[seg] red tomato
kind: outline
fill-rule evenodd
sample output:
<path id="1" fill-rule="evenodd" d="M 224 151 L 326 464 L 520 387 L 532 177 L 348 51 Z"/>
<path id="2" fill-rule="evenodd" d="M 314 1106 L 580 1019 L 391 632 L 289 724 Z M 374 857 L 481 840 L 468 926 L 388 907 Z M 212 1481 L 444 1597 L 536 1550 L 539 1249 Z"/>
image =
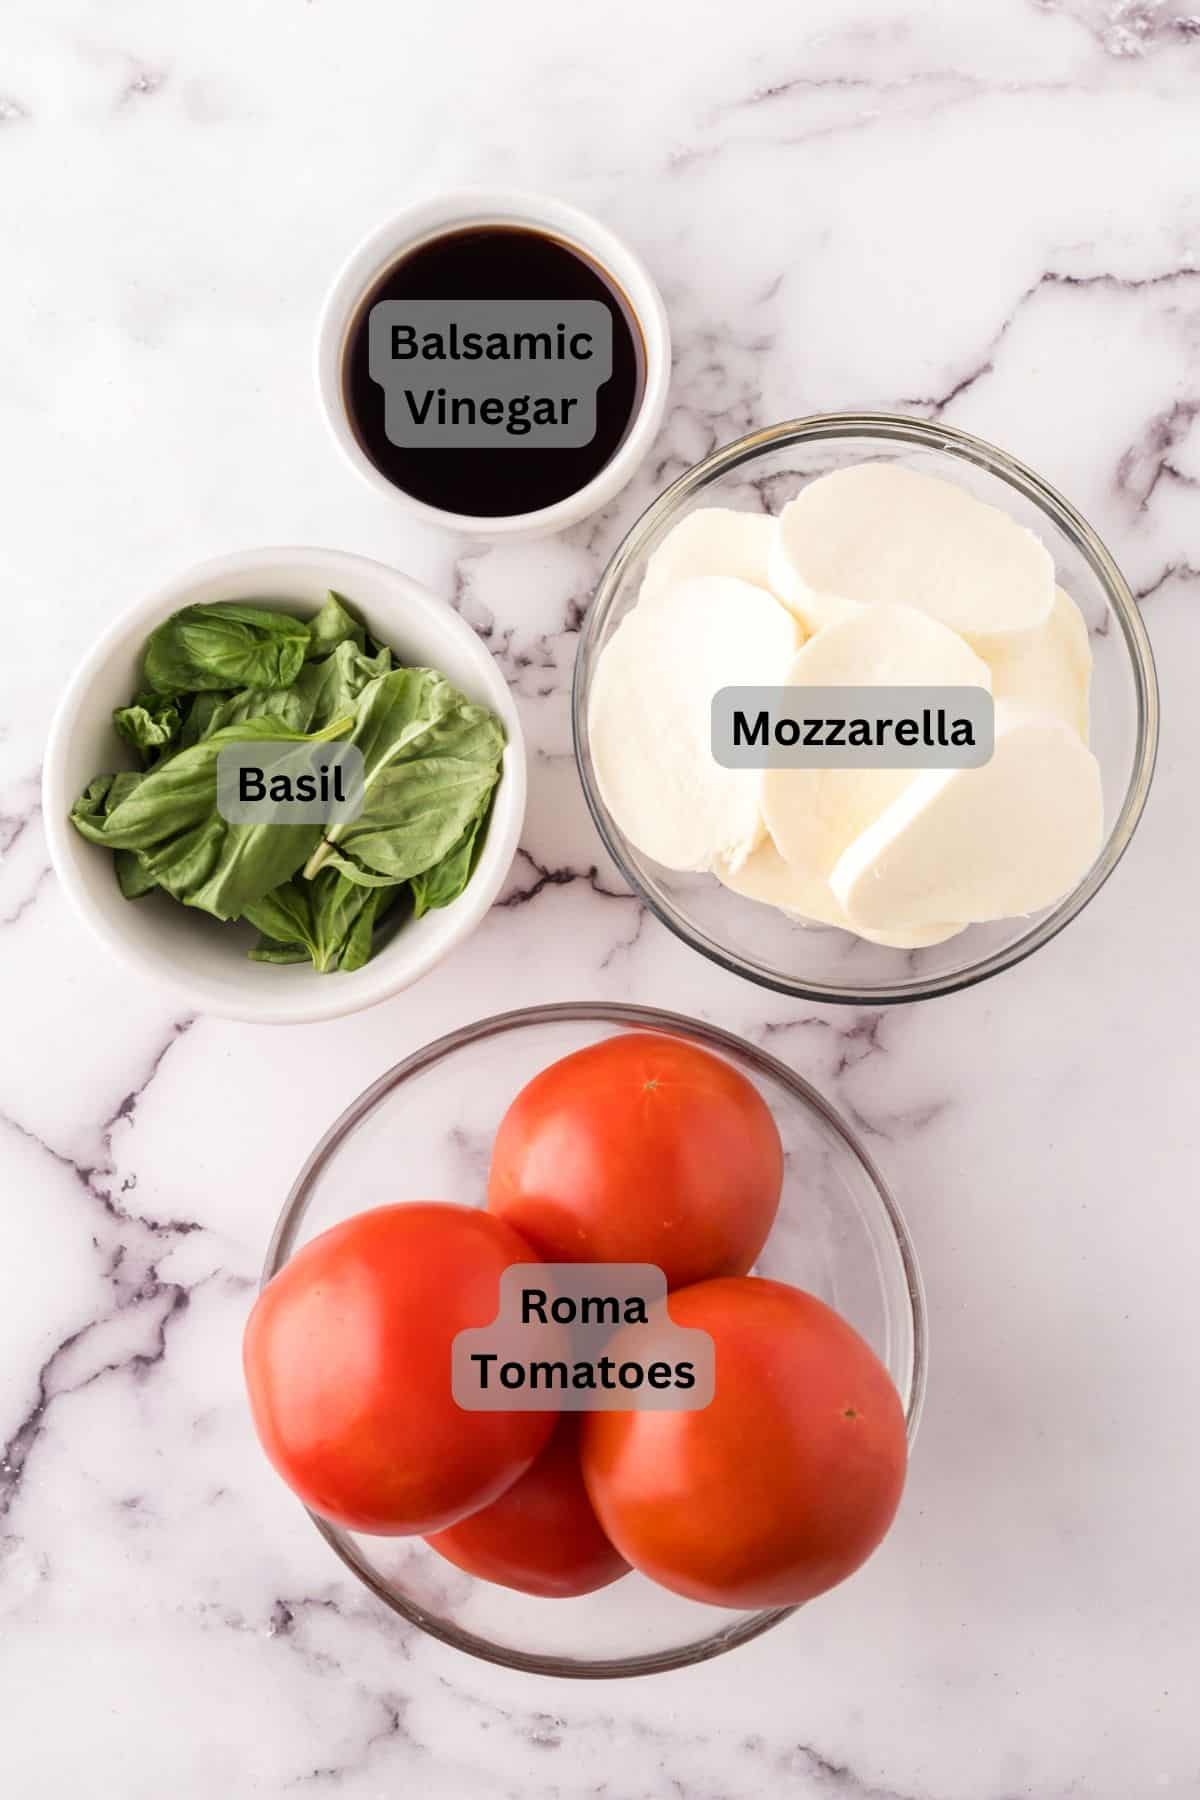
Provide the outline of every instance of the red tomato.
<path id="1" fill-rule="evenodd" d="M 672 1295 L 667 1310 L 676 1325 L 707 1330 L 715 1345 L 715 1397 L 700 1411 L 600 1412 L 588 1416 L 583 1439 L 583 1474 L 599 1519 L 613 1543 L 634 1567 L 677 1594 L 739 1609 L 802 1603 L 844 1579 L 864 1561 L 887 1531 L 900 1499 L 906 1471 L 906 1425 L 898 1394 L 882 1364 L 850 1325 L 815 1297 L 787 1285 L 751 1277 L 711 1281 Z"/>
<path id="2" fill-rule="evenodd" d="M 289 1260 L 261 1294 L 249 1318 L 244 1339 L 244 1364 L 254 1421 L 265 1451 L 281 1476 L 311 1509 L 349 1529 L 384 1534 L 423 1534 L 442 1529 L 493 1500 L 528 1468 L 545 1444 L 556 1419 L 555 1413 L 463 1411 L 452 1398 L 450 1345 L 461 1328 L 489 1324 L 497 1314 L 499 1276 L 506 1267 L 536 1259 L 514 1231 L 479 1208 L 415 1202 L 360 1213 L 311 1241 Z"/>
<path id="3" fill-rule="evenodd" d="M 518 1230 L 547 1261 L 645 1261 L 661 1267 L 671 1288 L 749 1269 L 765 1242 L 779 1204 L 783 1167 L 780 1139 L 770 1111 L 758 1092 L 733 1066 L 695 1045 L 664 1035 L 626 1033 L 571 1054 L 544 1070 L 521 1091 L 504 1116 L 495 1140 L 489 1176 L 488 1209 Z"/>
<path id="4" fill-rule="evenodd" d="M 461 1569 L 492 1582 L 524 1592 L 547 1597 L 580 1596 L 610 1584 L 628 1571 L 628 1566 L 601 1530 L 587 1494 L 579 1463 L 579 1415 L 563 1415 L 552 1440 L 529 1470 L 489 1506 L 427 1540 L 433 1548 Z"/>

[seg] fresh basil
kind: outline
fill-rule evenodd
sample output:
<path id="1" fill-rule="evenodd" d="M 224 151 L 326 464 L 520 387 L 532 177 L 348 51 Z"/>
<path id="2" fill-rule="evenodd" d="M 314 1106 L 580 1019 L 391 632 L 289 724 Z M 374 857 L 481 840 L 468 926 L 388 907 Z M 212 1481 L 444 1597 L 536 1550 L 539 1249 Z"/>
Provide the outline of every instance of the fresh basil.
<path id="1" fill-rule="evenodd" d="M 181 714 L 176 699 L 148 692 L 138 695 L 130 705 L 113 711 L 113 723 L 117 733 L 147 758 L 164 750 L 176 740 L 181 730 Z"/>
<path id="2" fill-rule="evenodd" d="M 391 652 L 385 648 L 370 657 L 352 641 L 344 641 L 322 660 L 306 662 L 291 686 L 271 689 L 249 687 L 230 694 L 212 692 L 196 695 L 181 733 L 181 745 L 187 748 L 226 726 L 248 719 L 269 716 L 283 719 L 292 730 L 305 733 L 321 729 L 335 718 L 354 713 L 358 698 L 368 683 L 391 668 Z"/>
<path id="3" fill-rule="evenodd" d="M 340 595 L 331 592 L 319 611 L 307 624 L 309 643 L 305 658 L 312 660 L 324 657 L 343 643 L 349 642 L 362 652 L 367 649 L 367 633 Z"/>
<path id="4" fill-rule="evenodd" d="M 145 777 L 140 773 L 126 771 L 115 775 L 107 775 L 96 778 L 76 803 L 71 816 L 79 829 L 84 832 L 83 820 L 102 834 L 104 820 L 117 804 L 135 789 Z M 130 850 L 117 850 L 114 858 L 117 877 L 122 893 L 127 899 L 137 899 L 157 887 L 157 880 L 145 870 L 137 853 Z M 94 841 L 98 841 L 93 832 L 85 831 Z"/>
<path id="5" fill-rule="evenodd" d="M 93 805 L 78 804 L 71 818 L 84 836 L 113 850 L 137 851 L 142 869 L 175 899 L 226 920 L 241 917 L 247 906 L 290 878 L 320 842 L 321 825 L 231 824 L 216 808 L 216 763 L 225 744 L 257 741 L 318 742 L 345 736 L 351 724 L 349 716 L 311 735 L 292 730 L 282 719 L 267 717 L 232 724 L 149 771 L 113 809 L 98 820 Z"/>
<path id="6" fill-rule="evenodd" d="M 420 918 L 425 912 L 450 905 L 464 891 L 474 871 L 485 840 L 492 794 L 490 788 L 482 798 L 474 816 L 469 822 L 459 839 L 446 855 L 429 869 L 411 878 L 410 884 L 414 903 L 414 917 Z"/>
<path id="7" fill-rule="evenodd" d="M 120 890 L 131 900 L 161 888 L 168 897 L 222 920 L 245 919 L 260 932 L 250 957 L 268 963 L 308 962 L 318 971 L 359 969 L 396 925 L 457 899 L 474 873 L 485 835 L 506 738 L 497 718 L 466 700 L 437 670 L 396 668 L 391 650 L 374 640 L 342 597 L 332 594 L 308 623 L 266 607 L 228 603 L 184 608 L 155 631 L 144 648 L 141 687 L 129 705 L 115 710 L 113 727 L 141 755 L 143 769 L 96 777 L 76 802 L 70 817 L 82 836 L 113 851 Z M 216 764 L 221 748 L 233 742 L 322 742 L 353 741 L 364 757 L 365 800 L 360 816 L 323 834 L 320 825 L 232 825 L 216 806 Z"/>
<path id="8" fill-rule="evenodd" d="M 497 782 L 504 741 L 503 728 L 490 712 L 465 700 L 434 670 L 400 669 L 370 684 L 363 692 L 350 740 L 364 756 L 364 803 L 357 818 L 331 827 L 304 870 L 309 879 L 329 863 L 366 885 L 397 883 L 428 872 L 454 849 Z"/>
<path id="9" fill-rule="evenodd" d="M 310 648 L 310 633 L 304 622 L 284 612 L 235 603 L 189 606 L 173 615 L 149 637 L 143 653 L 143 685 L 156 694 L 174 696 L 217 689 L 235 689 L 247 686 L 268 688 L 287 687 L 295 680 Z"/>
<path id="10" fill-rule="evenodd" d="M 390 899 L 385 889 L 368 889 L 351 882 L 334 869 L 323 870 L 313 881 L 291 880 L 248 907 L 244 917 L 261 931 L 260 941 L 250 953 L 253 960 L 276 962 L 309 960 L 319 972 L 360 967 L 369 957 L 375 921 Z"/>

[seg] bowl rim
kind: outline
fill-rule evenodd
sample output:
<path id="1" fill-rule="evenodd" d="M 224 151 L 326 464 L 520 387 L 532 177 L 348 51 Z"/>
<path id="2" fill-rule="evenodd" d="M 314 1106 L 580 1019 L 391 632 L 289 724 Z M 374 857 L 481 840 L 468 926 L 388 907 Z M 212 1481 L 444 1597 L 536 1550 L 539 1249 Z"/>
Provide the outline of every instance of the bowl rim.
<path id="1" fill-rule="evenodd" d="M 1159 732 L 1159 690 L 1150 640 L 1132 591 L 1107 547 L 1075 507 L 1030 467 L 986 440 L 952 426 L 899 413 L 863 411 L 806 415 L 760 429 L 718 448 L 682 474 L 645 509 L 616 548 L 602 576 L 581 629 L 574 667 L 571 706 L 574 754 L 589 811 L 607 851 L 628 885 L 662 925 L 717 966 L 774 992 L 819 1003 L 875 1007 L 913 1002 L 958 993 L 1022 962 L 1063 930 L 1098 893 L 1125 854 L 1145 806 L 1155 767 Z M 884 438 L 957 456 L 1006 482 L 1043 511 L 1089 563 L 1120 626 L 1134 683 L 1137 723 L 1133 765 L 1120 810 L 1095 862 L 1080 882 L 1026 935 L 963 969 L 913 982 L 881 981 L 854 989 L 811 979 L 792 979 L 741 961 L 649 891 L 634 867 L 599 791 L 591 759 L 584 672 L 629 567 L 678 507 L 723 475 L 768 451 L 795 445 L 860 437 Z"/>
<path id="2" fill-rule="evenodd" d="M 296 1024 L 325 1021 L 362 1011 L 391 998 L 430 972 L 482 922 L 508 876 L 523 827 L 527 797 L 527 753 L 519 714 L 502 671 L 472 628 L 432 589 L 391 564 L 327 546 L 255 546 L 209 558 L 181 570 L 123 609 L 81 656 L 56 704 L 47 737 L 40 788 L 50 862 L 74 915 L 123 968 L 174 993 L 201 1014 L 263 1024 Z M 279 567 L 306 572 L 352 599 L 355 576 L 385 579 L 418 628 L 422 617 L 433 620 L 461 642 L 506 730 L 500 790 L 507 789 L 503 817 L 495 816 L 461 913 L 444 940 L 416 959 L 387 955 L 404 941 L 399 937 L 360 971 L 301 993 L 251 996 L 249 981 L 236 1001 L 212 989 L 207 980 L 182 963 L 169 971 L 113 930 L 82 882 L 76 858 L 93 848 L 73 833 L 66 815 L 72 801 L 65 766 L 75 719 L 86 706 L 92 681 L 132 634 L 189 602 L 197 589 L 214 580 L 244 576 L 248 582 L 267 575 L 286 586 Z"/>
<path id="3" fill-rule="evenodd" d="M 671 337 L 668 313 L 648 264 L 630 242 L 590 213 L 552 196 L 518 188 L 464 186 L 416 200 L 372 230 L 350 250 L 323 300 L 316 336 L 314 374 L 321 412 L 342 457 L 371 487 L 426 524 L 486 540 L 536 539 L 564 530 L 606 507 L 625 487 L 649 451 L 665 414 L 671 375 Z M 493 224 L 516 225 L 551 235 L 600 263 L 628 299 L 643 341 L 645 368 L 642 395 L 623 438 L 609 459 L 582 487 L 558 501 L 520 514 L 478 515 L 451 511 L 422 500 L 390 481 L 368 456 L 348 418 L 342 392 L 342 369 L 349 330 L 372 286 L 393 263 L 430 240 L 452 231 Z"/>
<path id="4" fill-rule="evenodd" d="M 299 1171 L 284 1202 L 266 1250 L 259 1283 L 260 1292 L 289 1259 L 310 1200 L 312 1186 L 341 1144 L 387 1095 L 406 1080 L 454 1054 L 458 1049 L 532 1025 L 595 1022 L 686 1037 L 719 1054 L 730 1051 L 785 1088 L 837 1135 L 869 1179 L 892 1231 L 904 1272 L 912 1333 L 912 1364 L 908 1395 L 903 1397 L 910 1453 L 920 1424 L 927 1383 L 929 1331 L 925 1291 L 912 1238 L 900 1208 L 878 1168 L 850 1126 L 816 1088 L 783 1061 L 736 1034 L 707 1021 L 653 1007 L 620 1002 L 584 1001 L 548 1003 L 513 1009 L 466 1024 L 429 1042 L 376 1078 L 328 1127 Z M 669 1671 L 704 1662 L 755 1639 L 799 1610 L 798 1605 L 760 1609 L 685 1647 L 630 1657 L 583 1658 L 517 1651 L 439 1619 L 415 1603 L 393 1593 L 363 1560 L 350 1536 L 306 1507 L 310 1520 L 344 1565 L 394 1612 L 438 1641 L 493 1664 L 531 1674 L 583 1679 L 625 1678 Z"/>

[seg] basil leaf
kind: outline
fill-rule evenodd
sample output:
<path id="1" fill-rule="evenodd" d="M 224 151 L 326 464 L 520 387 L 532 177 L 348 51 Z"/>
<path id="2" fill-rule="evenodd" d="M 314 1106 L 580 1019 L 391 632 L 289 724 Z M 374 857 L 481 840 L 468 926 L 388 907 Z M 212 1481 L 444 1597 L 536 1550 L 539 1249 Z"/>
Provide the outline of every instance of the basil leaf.
<path id="1" fill-rule="evenodd" d="M 370 958 L 374 921 L 390 902 L 384 890 L 359 887 L 332 868 L 321 872 L 313 882 L 289 881 L 246 908 L 244 917 L 264 934 L 251 954 L 253 959 L 279 961 L 283 950 L 293 952 L 286 961 L 310 960 L 318 971 L 359 968 Z"/>
<path id="2" fill-rule="evenodd" d="M 404 881 L 433 867 L 453 850 L 497 782 L 505 738 L 500 721 L 485 709 L 468 702 L 437 671 L 398 670 L 365 688 L 350 739 L 363 752 L 365 801 L 357 818 L 333 826 L 304 869 L 308 879 L 329 863 L 362 885 L 382 885 Z"/>
<path id="3" fill-rule="evenodd" d="M 126 799 L 135 792 L 145 778 L 145 772 L 122 771 L 96 777 L 75 803 L 71 815 L 72 821 L 96 822 L 96 829 L 103 829 L 103 821 Z"/>
<path id="4" fill-rule="evenodd" d="M 261 932 L 260 944 L 249 953 L 252 960 L 279 960 L 275 952 L 285 948 L 296 952 L 289 960 L 316 960 L 314 931 L 308 890 L 290 879 L 245 907 L 243 917 Z"/>
<path id="5" fill-rule="evenodd" d="M 294 731 L 281 719 L 267 717 L 239 722 L 178 753 L 142 776 L 107 816 L 98 819 L 91 798 L 95 783 L 72 812 L 73 823 L 89 840 L 114 850 L 137 850 L 143 870 L 176 899 L 225 919 L 241 917 L 247 906 L 290 878 L 320 841 L 320 825 L 229 824 L 216 809 L 216 763 L 224 744 L 248 741 L 327 741 L 345 734 L 351 722 L 346 717 L 311 735 Z"/>
<path id="6" fill-rule="evenodd" d="M 181 742 L 185 748 L 203 740 L 215 731 L 249 718 L 272 717 L 281 718 L 295 731 L 306 733 L 321 729 L 332 720 L 354 713 L 359 696 L 370 682 L 391 669 L 391 652 L 385 649 L 370 658 L 353 642 L 345 641 L 323 660 L 306 663 L 291 686 L 277 689 L 247 688 L 231 695 L 212 693 L 197 695 L 183 730 Z"/>
<path id="7" fill-rule="evenodd" d="M 71 811 L 80 834 L 113 852 L 120 890 L 132 899 L 161 886 L 172 898 L 223 919 L 245 918 L 259 929 L 252 959 L 351 971 L 364 966 L 380 943 L 380 927 L 452 902 L 470 880 L 482 845 L 504 747 L 503 728 L 485 709 L 471 705 L 437 670 L 396 668 L 391 650 L 375 641 L 342 598 L 333 592 L 308 623 L 263 607 L 230 603 L 185 608 L 160 626 L 145 645 L 143 690 L 113 715 L 116 731 L 139 752 L 147 768 L 96 777 Z M 318 825 L 231 826 L 216 809 L 216 764 L 221 748 L 234 741 L 323 742 L 348 736 L 363 754 L 365 801 L 358 819 L 331 827 L 325 840 Z"/>
<path id="8" fill-rule="evenodd" d="M 306 623 L 284 612 L 235 603 L 188 606 L 170 617 L 151 635 L 144 649 L 143 684 L 155 693 L 166 695 L 254 686 L 269 688 L 289 687 L 300 671 L 311 641 Z"/>
<path id="9" fill-rule="evenodd" d="M 322 658 L 344 642 L 349 642 L 362 652 L 367 649 L 367 635 L 364 627 L 355 617 L 342 597 L 331 591 L 319 612 L 308 622 L 309 646 L 306 655 L 309 660 Z"/>
<path id="10" fill-rule="evenodd" d="M 410 884 L 414 905 L 414 917 L 419 919 L 425 912 L 450 905 L 464 891 L 474 871 L 486 837 L 486 824 L 489 817 L 494 790 L 489 788 L 474 816 L 455 845 L 438 863 L 411 878 Z"/>
<path id="11" fill-rule="evenodd" d="M 117 779 L 117 775 L 105 774 L 94 778 L 72 807 L 71 819 L 77 822 L 81 819 L 102 821 L 111 809 L 106 803 L 109 795 Z"/>
<path id="12" fill-rule="evenodd" d="M 163 750 L 174 742 L 181 729 L 181 716 L 176 698 L 141 692 L 129 706 L 115 709 L 112 715 L 113 727 L 123 739 L 145 755 Z"/>
<path id="13" fill-rule="evenodd" d="M 249 959 L 256 962 L 280 965 L 291 965 L 308 962 L 310 958 L 308 949 L 298 943 L 277 943 L 264 936 L 260 936 L 259 940 L 247 953 Z"/>
<path id="14" fill-rule="evenodd" d="M 339 969 L 344 972 L 352 972 L 364 966 L 372 954 L 375 925 L 390 903 L 387 890 L 380 888 L 366 889 L 347 883 L 357 894 L 365 895 L 365 901 L 347 935 L 338 962 Z"/>
<path id="15" fill-rule="evenodd" d="M 122 800 L 135 790 L 144 777 L 138 771 L 96 777 L 72 808 L 71 819 L 83 831 L 82 820 L 94 825 L 102 833 L 104 820 Z M 116 875 L 123 895 L 128 899 L 140 898 L 158 885 L 156 879 L 145 870 L 137 853 L 130 850 L 118 850 L 115 856 Z M 85 831 L 84 835 L 94 835 Z"/>
<path id="16" fill-rule="evenodd" d="M 130 850 L 117 850 L 114 858 L 117 880 L 124 898 L 132 900 L 140 898 L 158 887 L 158 880 L 148 869 L 137 852 Z"/>
<path id="17" fill-rule="evenodd" d="M 198 693 L 190 699 L 182 722 L 178 748 L 183 749 L 190 748 L 211 733 L 215 714 L 232 696 L 226 692 L 217 690 Z M 249 692 L 277 695 L 288 690 L 243 690 Z M 265 716 L 262 710 L 255 716 Z"/>
<path id="18" fill-rule="evenodd" d="M 384 886 L 414 879 L 450 854 L 498 777 L 494 767 L 450 758 L 430 757 L 421 761 L 399 765 L 388 772 L 374 788 L 370 812 L 364 811 L 334 844 L 326 840 L 315 854 L 325 858 L 320 866 L 338 868 L 352 880 L 367 886 Z"/>

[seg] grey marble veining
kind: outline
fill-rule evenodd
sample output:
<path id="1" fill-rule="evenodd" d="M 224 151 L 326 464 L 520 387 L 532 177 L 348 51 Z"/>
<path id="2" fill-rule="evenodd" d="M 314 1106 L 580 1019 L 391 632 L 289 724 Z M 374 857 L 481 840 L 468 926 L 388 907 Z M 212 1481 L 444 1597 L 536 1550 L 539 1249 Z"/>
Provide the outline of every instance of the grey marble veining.
<path id="1" fill-rule="evenodd" d="M 1197 1271 L 1196 714 L 1200 451 L 1200 17 L 1178 0 L 888 0 L 686 5 L 388 7 L 375 0 L 216 0 L 205 9 L 9 0 L 0 47 L 0 571 L 5 610 L 0 686 L 0 1768 L 13 1800 L 207 1800 L 216 1795 L 663 1800 L 1192 1800 L 1200 1795 L 1195 1622 L 1200 1613 Z M 707 1016 L 766 1045 L 814 1081 L 867 1138 L 910 1218 L 930 1293 L 933 1357 L 927 1414 L 898 1527 L 862 1576 L 730 1659 L 636 1684 L 538 1682 L 464 1659 L 409 1630 L 350 1581 L 260 1459 L 241 1401 L 239 1335 L 278 1203 L 314 1135 L 383 1067 L 483 1010 L 591 995 L 652 1002 Z M 1088 912 L 1030 963 L 952 1000 L 884 1013 L 797 1006 L 712 969 L 672 940 L 623 889 L 589 822 L 570 756 L 568 693 L 579 626 L 603 561 L 644 502 L 698 456 L 750 427 L 809 410 L 898 406 L 996 439 L 1068 492 L 1114 549 L 1143 603 L 1162 675 L 1165 729 L 1156 789 L 1130 856 Z M 66 671 L 125 600 L 202 554 L 269 541 L 331 543 L 395 562 L 444 593 L 496 654 L 520 702 L 531 749 L 530 819 L 504 897 L 475 937 L 415 990 L 360 1018 L 282 1031 L 190 1018 L 110 966 L 76 927 L 48 870 L 38 811 L 39 747 Z M 309 364 L 322 289 L 355 239 L 411 196 L 470 179 L 546 188 L 593 210 L 638 243 L 660 279 L 676 336 L 672 400 L 658 444 L 630 488 L 604 513 L 550 543 L 485 548 L 414 525 L 341 465 L 318 417 Z"/>

